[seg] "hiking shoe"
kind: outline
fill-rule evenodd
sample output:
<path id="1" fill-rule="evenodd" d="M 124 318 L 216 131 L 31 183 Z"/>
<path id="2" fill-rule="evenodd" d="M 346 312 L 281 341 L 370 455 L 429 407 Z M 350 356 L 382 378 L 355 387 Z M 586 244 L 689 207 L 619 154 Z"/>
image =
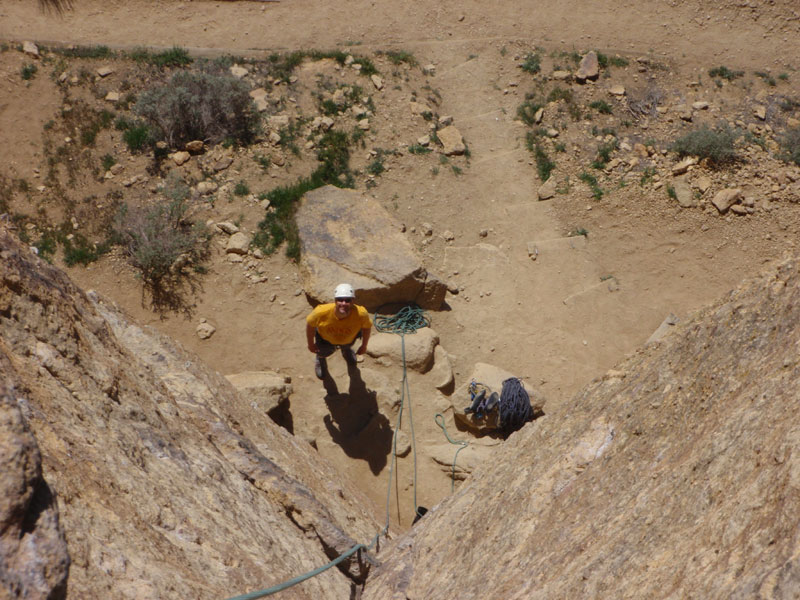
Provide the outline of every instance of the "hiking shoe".
<path id="1" fill-rule="evenodd" d="M 318 379 L 322 380 L 325 375 L 327 370 L 326 359 L 321 357 L 318 354 L 315 359 L 315 374 Z"/>
<path id="2" fill-rule="evenodd" d="M 342 354 L 347 364 L 351 366 L 355 365 L 357 361 L 356 355 L 352 348 L 346 347 L 341 349 Z"/>

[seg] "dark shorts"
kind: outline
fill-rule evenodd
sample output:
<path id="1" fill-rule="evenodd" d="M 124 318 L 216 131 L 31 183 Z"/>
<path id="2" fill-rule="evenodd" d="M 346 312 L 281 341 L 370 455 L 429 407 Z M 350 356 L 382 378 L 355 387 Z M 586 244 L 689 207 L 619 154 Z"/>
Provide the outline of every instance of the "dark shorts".
<path id="1" fill-rule="evenodd" d="M 333 354 L 336 349 L 347 348 L 351 347 L 356 341 L 362 337 L 362 333 L 360 330 L 353 340 L 347 344 L 335 345 L 329 342 L 320 336 L 318 330 L 315 334 L 315 341 L 319 350 L 318 355 L 323 358 L 327 357 Z"/>

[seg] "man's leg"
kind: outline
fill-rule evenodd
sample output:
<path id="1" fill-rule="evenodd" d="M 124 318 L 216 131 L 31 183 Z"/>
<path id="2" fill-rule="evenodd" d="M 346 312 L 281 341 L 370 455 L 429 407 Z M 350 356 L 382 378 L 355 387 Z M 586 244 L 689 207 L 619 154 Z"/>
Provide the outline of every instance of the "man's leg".
<path id="1" fill-rule="evenodd" d="M 352 348 L 353 344 L 362 337 L 360 330 L 359 332 L 350 344 L 341 346 L 341 350 L 342 354 L 348 366 L 352 366 L 356 365 L 356 356 L 355 352 Z"/>
<path id="2" fill-rule="evenodd" d="M 335 346 L 324 340 L 317 331 L 315 334 L 315 341 L 318 351 L 315 361 L 315 374 L 318 379 L 323 379 L 327 373 L 327 367 L 326 358 L 335 352 Z"/>

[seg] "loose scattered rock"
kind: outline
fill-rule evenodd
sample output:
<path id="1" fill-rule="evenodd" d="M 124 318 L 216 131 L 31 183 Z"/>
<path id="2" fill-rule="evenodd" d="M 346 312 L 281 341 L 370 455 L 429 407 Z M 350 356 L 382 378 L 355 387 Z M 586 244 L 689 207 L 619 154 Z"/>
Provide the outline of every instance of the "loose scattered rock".
<path id="1" fill-rule="evenodd" d="M 583 57 L 575 74 L 575 78 L 579 83 L 583 83 L 589 80 L 596 80 L 599 76 L 599 62 L 596 52 L 590 51 Z"/>
<path id="2" fill-rule="evenodd" d="M 216 327 L 207 322 L 202 322 L 196 327 L 196 332 L 197 336 L 201 339 L 208 339 L 216 332 Z"/>
<path id="3" fill-rule="evenodd" d="M 742 199 L 742 190 L 739 188 L 730 188 L 722 190 L 715 195 L 712 201 L 713 204 L 721 214 L 723 214 L 728 211 L 731 207 Z"/>

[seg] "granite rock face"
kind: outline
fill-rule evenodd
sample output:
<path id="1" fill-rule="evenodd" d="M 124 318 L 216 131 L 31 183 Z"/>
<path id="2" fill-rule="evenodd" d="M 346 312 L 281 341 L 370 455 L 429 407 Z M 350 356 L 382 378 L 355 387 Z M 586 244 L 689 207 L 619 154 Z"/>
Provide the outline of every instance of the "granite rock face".
<path id="1" fill-rule="evenodd" d="M 54 495 L 42 476 L 40 451 L 19 406 L 26 406 L 25 397 L 18 397 L 4 382 L 0 381 L 0 598 L 17 598 L 58 600 L 66 597 L 66 586 L 69 567 L 69 557 Z M 4 354 L 0 353 L 0 370 L 6 372 L 9 368 Z"/>
<path id="2" fill-rule="evenodd" d="M 355 191 L 326 186 L 307 193 L 301 201 L 296 214 L 296 220 L 302 248 L 301 266 L 306 294 L 315 302 L 332 302 L 335 286 L 343 281 L 352 284 L 356 292 L 356 301 L 372 311 L 389 302 L 414 302 L 423 308 L 437 310 L 442 306 L 447 286 L 424 268 L 420 258 L 402 232 L 398 223 L 374 200 Z"/>
<path id="3" fill-rule="evenodd" d="M 221 598 L 265 588 L 319 567 L 358 543 L 368 541 L 383 528 L 371 503 L 306 443 L 274 424 L 264 410 L 254 410 L 249 400 L 241 398 L 228 380 L 204 366 L 169 339 L 134 324 L 112 305 L 77 288 L 64 273 L 42 261 L 4 229 L 0 233 L 0 379 L 17 391 L 17 402 L 41 450 L 43 475 L 55 495 L 71 561 L 66 598 L 117 598 L 122 599 Z M 351 598 L 367 575 L 368 561 L 356 554 L 339 565 L 283 593 L 288 598 Z M 4 480 L 0 498 L 13 497 L 22 484 Z M 20 574 L 18 563 L 11 563 L 12 577 Z M 20 437 L 20 452 L 30 443 Z"/>
<path id="4" fill-rule="evenodd" d="M 800 357 L 800 258 L 789 258 L 761 278 L 746 283 L 718 303 L 694 315 L 590 385 L 568 405 L 528 424 L 478 467 L 455 494 L 431 510 L 410 532 L 396 541 L 380 557 L 382 564 L 370 577 L 363 597 L 368 600 L 424 598 L 759 598 L 796 599 L 800 584 Z"/>

